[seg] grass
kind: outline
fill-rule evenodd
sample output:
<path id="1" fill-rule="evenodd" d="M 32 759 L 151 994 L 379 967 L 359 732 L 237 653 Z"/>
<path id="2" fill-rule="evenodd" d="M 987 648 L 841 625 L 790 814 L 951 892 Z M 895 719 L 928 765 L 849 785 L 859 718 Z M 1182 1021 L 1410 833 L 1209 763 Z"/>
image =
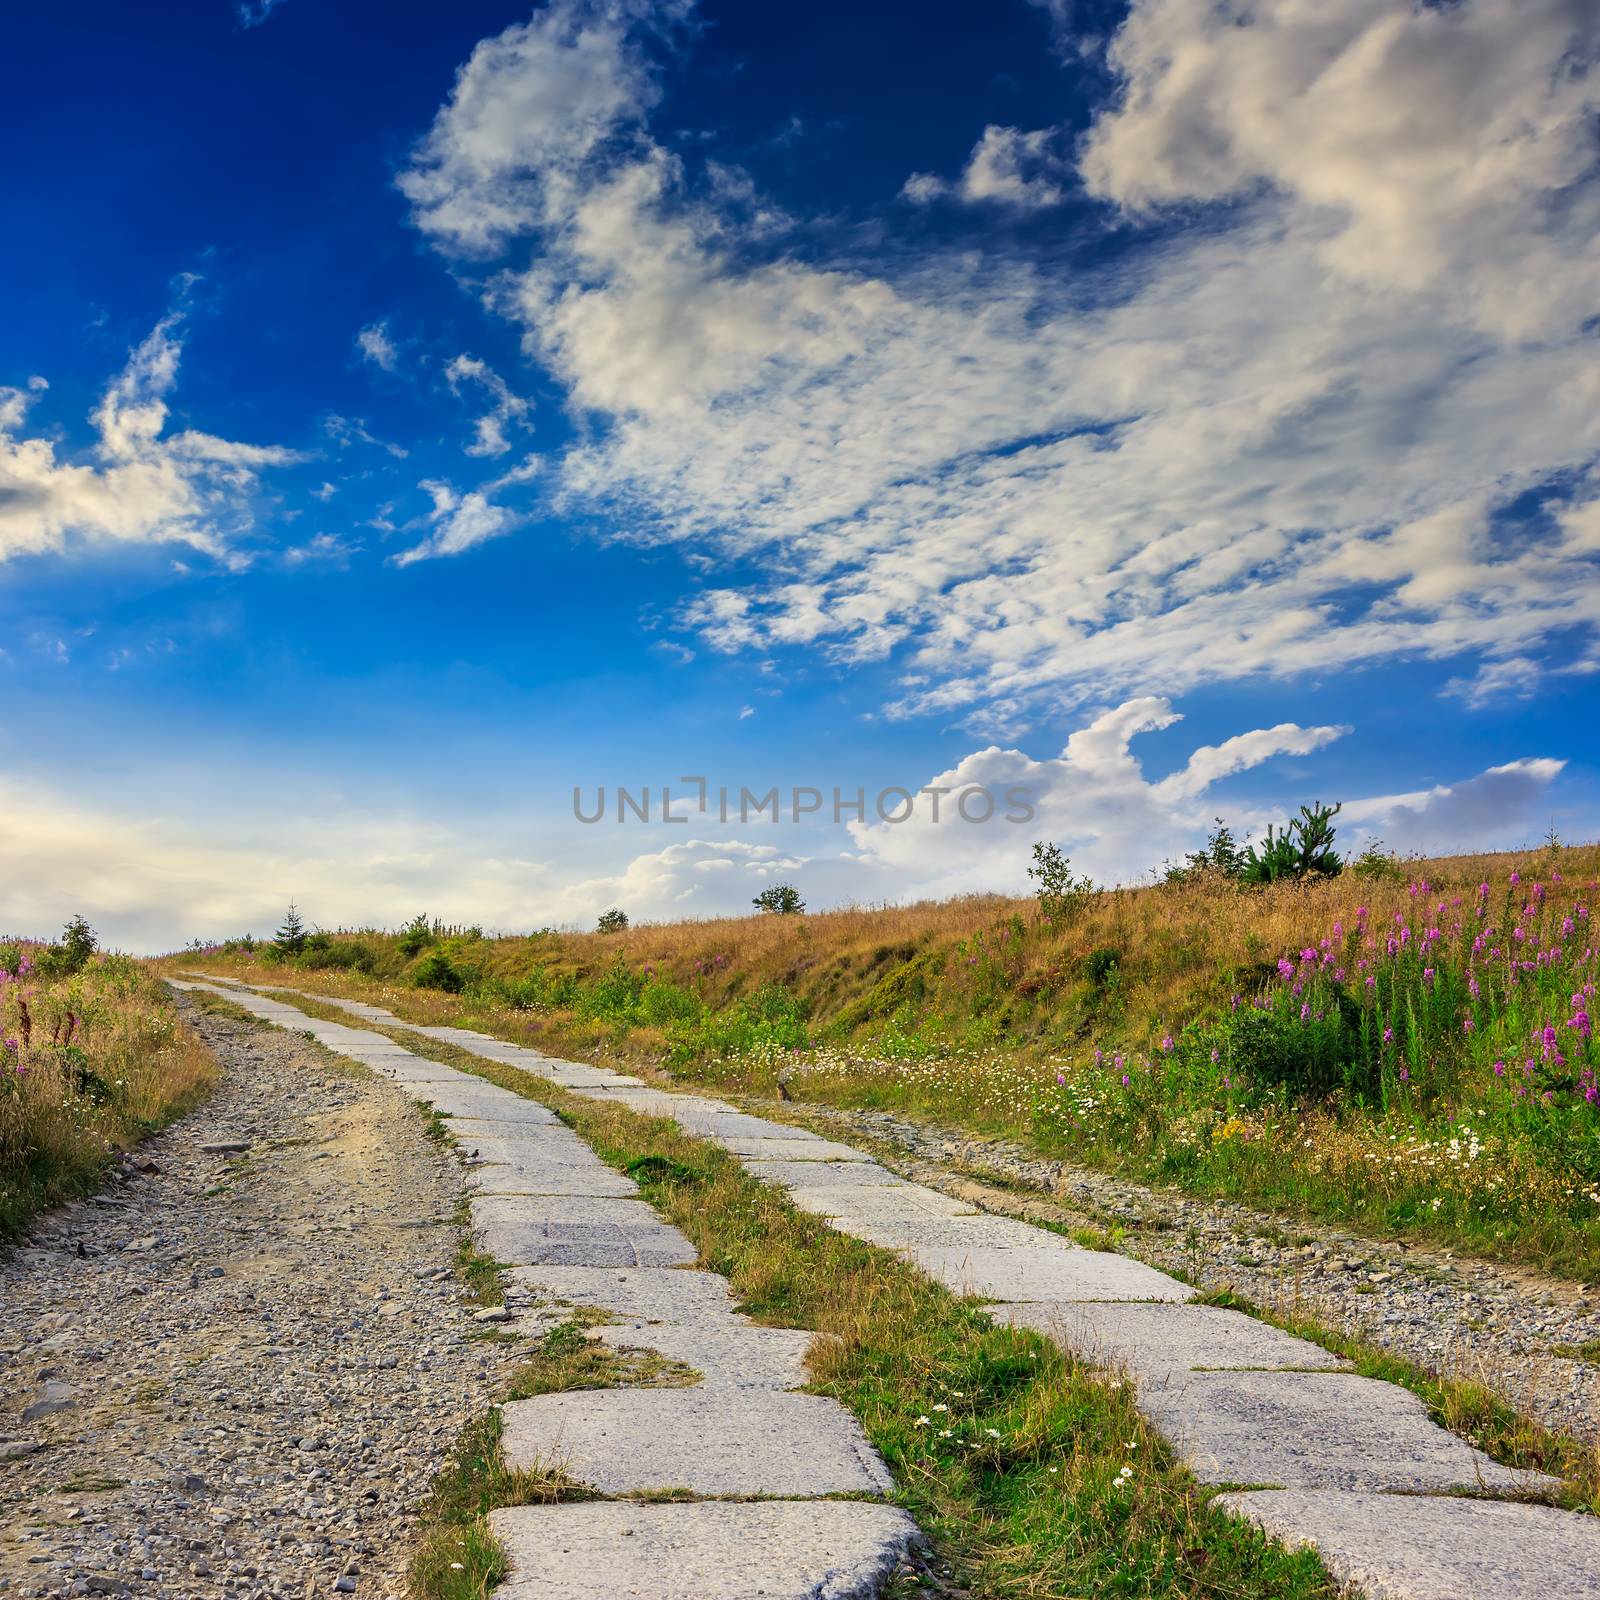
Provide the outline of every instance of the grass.
<path id="1" fill-rule="evenodd" d="M 116 1154 L 190 1109 L 208 1094 L 217 1072 L 210 1053 L 178 1017 L 168 991 L 146 966 L 120 956 L 91 957 L 78 971 L 52 975 L 32 957 L 41 948 L 13 941 L 0 946 L 0 1242 L 16 1237 L 36 1213 L 100 1187 Z"/>
<path id="2" fill-rule="evenodd" d="M 517 1071 L 392 1027 L 390 1037 L 552 1107 L 613 1166 L 640 1174 L 643 1195 L 695 1242 L 702 1264 L 727 1276 L 746 1313 L 765 1324 L 817 1329 L 813 1387 L 851 1408 L 888 1462 L 904 1503 L 975 1600 L 1089 1594 L 1111 1597 L 1226 1596 L 1233 1600 L 1333 1600 L 1336 1590 L 1315 1554 L 1284 1551 L 1247 1526 L 1220 1514 L 1139 1415 L 1130 1386 L 1085 1367 L 1030 1331 L 995 1327 L 977 1307 L 957 1299 L 889 1253 L 853 1240 L 793 1208 L 782 1193 L 751 1178 L 727 1152 L 664 1121 L 583 1100 Z M 414 1592 L 434 1600 L 484 1594 L 503 1568 L 482 1516 L 493 1505 L 543 1503 L 582 1491 L 537 1473 L 531 1483 L 508 1471 L 500 1454 L 498 1420 L 475 1423 L 436 1490 L 413 1575 Z M 639 1380 L 639 1368 L 592 1349 L 577 1325 L 556 1329 L 512 1382 L 512 1395 Z"/>
<path id="3" fill-rule="evenodd" d="M 201 956 L 206 966 L 255 981 L 305 982 L 346 997 L 377 998 L 413 1020 L 462 1022 L 554 1051 L 617 1064 L 664 1066 L 684 1080 L 847 1107 L 885 1108 L 1017 1139 L 1047 1155 L 1387 1237 L 1410 1237 L 1600 1282 L 1600 1053 L 1587 1014 L 1597 961 L 1588 923 L 1600 846 L 1367 865 L 1334 879 L 1249 890 L 1205 873 L 1180 884 L 1096 892 L 1052 922 L 1031 902 L 983 895 L 924 905 L 644 926 L 607 934 L 541 933 L 493 939 L 436 925 L 335 935 L 274 969 L 271 952 L 221 946 Z"/>

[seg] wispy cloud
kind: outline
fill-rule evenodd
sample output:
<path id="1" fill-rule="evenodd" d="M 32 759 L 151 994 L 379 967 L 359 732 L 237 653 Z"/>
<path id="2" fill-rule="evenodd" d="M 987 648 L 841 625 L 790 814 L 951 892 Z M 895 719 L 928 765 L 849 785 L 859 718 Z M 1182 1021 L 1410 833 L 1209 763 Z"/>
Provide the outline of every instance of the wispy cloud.
<path id="1" fill-rule="evenodd" d="M 397 372 L 399 358 L 399 350 L 392 336 L 387 318 L 361 327 L 355 338 L 357 349 L 365 360 L 389 373 Z"/>
<path id="2" fill-rule="evenodd" d="M 428 558 L 455 555 L 510 532 L 519 520 L 513 512 L 492 502 L 483 490 L 460 492 L 446 482 L 426 479 L 420 486 L 433 500 L 433 508 L 426 519 L 433 529 L 421 543 L 391 558 L 397 566 L 405 566 Z"/>
<path id="3" fill-rule="evenodd" d="M 783 243 L 781 232 L 649 134 L 661 26 L 685 8 L 560 0 L 478 47 L 402 181 L 418 225 L 443 248 L 493 258 L 513 241 L 532 241 L 533 265 L 502 275 L 496 297 L 589 424 L 560 466 L 567 506 L 723 557 L 759 558 L 767 579 L 708 594 L 694 612 L 708 639 L 725 648 L 811 645 L 852 660 L 899 652 L 907 671 L 896 709 L 984 719 L 1036 703 L 1401 657 L 1538 656 L 1554 636 L 1593 637 L 1600 615 L 1587 466 L 1600 452 L 1600 384 L 1588 330 L 1600 307 L 1596 157 L 1596 13 L 1572 0 L 1469 0 L 1448 8 L 1363 0 L 1331 9 L 1303 0 L 1236 15 L 1202 0 L 1137 0 L 1109 49 L 1122 88 L 1088 133 L 1077 178 L 1103 201 L 1102 226 L 1140 241 L 1106 266 L 1050 273 L 1031 259 L 934 253 L 882 276 Z M 998 129 L 981 172 L 1002 188 L 1014 132 Z M 1526 516 L 1523 496 L 1544 487 L 1547 510 Z"/>
<path id="4" fill-rule="evenodd" d="M 262 25 L 270 19 L 284 2 L 284 0 L 238 0 L 235 10 L 240 27 L 247 30 Z"/>
<path id="5" fill-rule="evenodd" d="M 502 377 L 482 360 L 465 354 L 459 354 L 447 365 L 445 375 L 453 393 L 459 396 L 468 384 L 484 391 L 491 403 L 491 409 L 476 419 L 474 441 L 465 448 L 468 456 L 499 457 L 512 448 L 507 433 L 508 427 L 524 427 L 532 410 L 531 402 L 512 392 Z"/>

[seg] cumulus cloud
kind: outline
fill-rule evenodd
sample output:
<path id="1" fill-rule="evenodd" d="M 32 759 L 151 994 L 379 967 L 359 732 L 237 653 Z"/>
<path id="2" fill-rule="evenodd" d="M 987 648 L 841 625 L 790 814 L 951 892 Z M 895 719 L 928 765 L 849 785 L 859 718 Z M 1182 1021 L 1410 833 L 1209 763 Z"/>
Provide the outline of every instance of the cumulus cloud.
<path id="1" fill-rule="evenodd" d="M 1564 769 L 1565 761 L 1547 758 L 1527 758 L 1489 768 L 1472 779 L 1418 793 L 1375 798 L 1345 805 L 1344 819 L 1364 825 L 1366 835 L 1380 837 L 1391 849 L 1431 853 L 1514 847 L 1533 842 L 1541 831 L 1538 807 L 1548 788 Z"/>
<path id="2" fill-rule="evenodd" d="M 514 242 L 533 258 L 500 274 L 493 296 L 586 420 L 553 488 L 609 528 L 757 562 L 765 578 L 702 596 L 692 617 L 720 648 L 812 646 L 849 660 L 899 653 L 906 677 L 894 708 L 991 722 L 1039 703 L 1404 657 L 1538 656 L 1553 637 L 1592 638 L 1600 619 L 1593 481 L 1573 476 L 1600 453 L 1600 378 L 1588 329 L 1600 306 L 1594 101 L 1595 11 L 1580 0 L 1470 0 L 1445 8 L 1382 0 L 1244 8 L 1198 0 L 1137 0 L 1110 47 L 1122 90 L 1086 137 L 1082 176 L 1106 202 L 1105 225 L 1148 235 L 1102 268 L 937 253 L 877 274 L 799 244 L 650 135 L 662 28 L 685 12 L 607 0 L 559 0 L 476 48 L 402 181 L 419 227 L 446 249 L 496 257 Z M 1524 517 L 1527 492 L 1576 482 L 1569 508 Z M 983 182 L 1003 186 L 1009 130 L 999 130 Z"/>
<path id="3" fill-rule="evenodd" d="M 168 397 L 176 382 L 182 350 L 177 315 L 165 317 L 131 353 L 124 370 L 111 381 L 90 416 L 98 441 L 84 459 L 61 459 L 52 439 L 24 433 L 29 410 L 48 386 L 38 378 L 25 389 L 0 389 L 0 561 L 17 555 L 59 552 L 72 538 L 130 543 L 183 543 L 225 559 L 231 538 L 249 526 L 251 493 L 263 468 L 299 461 L 298 453 L 281 447 L 239 443 L 194 430 L 168 434 Z"/>
<path id="4" fill-rule="evenodd" d="M 1110 58 L 1124 85 L 1120 107 L 1097 123 L 1087 140 L 1082 169 L 1091 189 L 1132 207 L 1232 198 L 1264 186 L 1328 219 L 1322 255 L 1338 272 L 1373 283 L 1423 291 L 1447 279 L 1483 323 L 1524 335 L 1563 331 L 1593 310 L 1593 246 L 1600 196 L 1578 185 L 1594 175 L 1600 84 L 1591 68 L 1600 39 L 1600 12 L 1587 0 L 1471 0 L 1451 6 L 1352 0 L 1332 8 L 1315 0 L 1279 0 L 1268 6 L 1198 0 L 1141 0 L 1111 43 Z"/>
<path id="5" fill-rule="evenodd" d="M 923 204 L 940 198 L 954 198 L 969 203 L 997 202 L 1024 211 L 1045 209 L 1060 204 L 1067 194 L 1058 177 L 1064 168 L 1054 149 L 1059 139 L 1058 130 L 1050 128 L 1028 131 L 997 125 L 986 126 L 957 181 L 948 183 L 931 174 L 917 173 L 907 180 L 902 193 L 909 199 Z"/>
<path id="6" fill-rule="evenodd" d="M 455 357 L 444 370 L 453 394 L 460 396 L 465 385 L 473 385 L 485 392 L 491 403 L 491 409 L 476 419 L 474 441 L 465 448 L 468 456 L 497 457 L 509 451 L 511 444 L 506 431 L 509 426 L 524 426 L 532 407 L 526 399 L 513 393 L 503 379 L 481 359 L 462 354 Z"/>
<path id="7" fill-rule="evenodd" d="M 895 895 L 937 895 L 1021 887 L 1030 841 L 1050 838 L 1066 850 L 1077 868 L 1104 882 L 1136 880 L 1167 857 L 1178 858 L 1200 837 L 1214 810 L 1203 798 L 1216 782 L 1285 754 L 1304 755 L 1329 745 L 1348 730 L 1335 726 L 1307 727 L 1287 723 L 1196 749 L 1184 766 L 1163 780 L 1149 780 L 1131 746 L 1138 736 L 1171 727 L 1182 719 L 1165 697 L 1143 695 L 1102 713 L 1072 735 L 1057 757 L 1037 759 L 1019 749 L 994 746 L 972 752 L 953 767 L 930 779 L 926 787 L 947 792 L 936 821 L 930 796 L 905 822 L 871 821 L 848 823 L 862 866 L 884 877 L 884 890 Z M 959 794 L 977 786 L 995 797 L 994 815 L 985 821 L 986 805 L 974 798 L 962 816 Z M 1018 824 L 1007 820 L 1008 795 L 1024 796 L 1033 816 Z M 1246 832 L 1258 819 L 1252 810 L 1236 819 Z"/>
<path id="8" fill-rule="evenodd" d="M 386 372 L 392 373 L 397 370 L 399 353 L 390 331 L 387 319 L 382 319 L 361 328 L 357 333 L 355 342 L 362 357 Z"/>

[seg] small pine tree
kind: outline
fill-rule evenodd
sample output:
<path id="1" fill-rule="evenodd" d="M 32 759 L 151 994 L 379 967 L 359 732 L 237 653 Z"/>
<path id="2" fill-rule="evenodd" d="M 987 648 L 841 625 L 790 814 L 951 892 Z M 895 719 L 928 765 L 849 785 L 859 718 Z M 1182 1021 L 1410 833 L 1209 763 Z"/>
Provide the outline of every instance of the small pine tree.
<path id="1" fill-rule="evenodd" d="M 612 933 L 626 930 L 629 925 L 629 919 L 625 911 L 619 908 L 610 908 L 602 913 L 597 920 L 597 931 L 601 933 Z"/>
<path id="2" fill-rule="evenodd" d="M 274 944 L 279 954 L 287 956 L 300 954 L 307 946 L 308 932 L 295 904 L 291 902 L 282 927 L 276 933 Z"/>
<path id="3" fill-rule="evenodd" d="M 67 970 L 74 972 L 81 971 L 98 948 L 97 935 L 82 915 L 75 915 L 67 923 L 63 931 L 61 945 Z"/>
<path id="4" fill-rule="evenodd" d="M 1342 802 L 1331 807 L 1319 803 L 1313 806 L 1301 805 L 1299 816 L 1291 819 L 1279 833 L 1270 824 L 1265 838 L 1259 846 L 1253 844 L 1244 853 L 1240 875 L 1246 882 L 1258 885 L 1313 876 L 1336 876 L 1343 870 L 1343 860 L 1332 847 L 1335 834 L 1332 819 L 1342 808 Z"/>
<path id="5" fill-rule="evenodd" d="M 775 884 L 767 887 L 754 897 L 752 903 L 757 909 L 767 913 L 785 915 L 803 912 L 806 905 L 795 886 L 787 884 Z"/>

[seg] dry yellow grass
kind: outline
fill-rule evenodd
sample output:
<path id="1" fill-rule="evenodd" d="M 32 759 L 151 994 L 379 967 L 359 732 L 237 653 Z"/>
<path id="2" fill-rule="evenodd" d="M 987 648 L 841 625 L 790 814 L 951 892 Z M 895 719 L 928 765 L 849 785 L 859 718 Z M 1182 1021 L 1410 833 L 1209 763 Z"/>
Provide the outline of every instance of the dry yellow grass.
<path id="1" fill-rule="evenodd" d="M 215 1078 L 215 1063 L 200 1041 L 179 1021 L 168 994 L 151 973 L 127 958 L 109 957 L 91 962 L 81 973 L 52 981 L 27 973 L 0 986 L 0 1197 L 0 1239 L 13 1234 L 37 1211 L 95 1186 L 109 1157 L 201 1100 Z"/>

